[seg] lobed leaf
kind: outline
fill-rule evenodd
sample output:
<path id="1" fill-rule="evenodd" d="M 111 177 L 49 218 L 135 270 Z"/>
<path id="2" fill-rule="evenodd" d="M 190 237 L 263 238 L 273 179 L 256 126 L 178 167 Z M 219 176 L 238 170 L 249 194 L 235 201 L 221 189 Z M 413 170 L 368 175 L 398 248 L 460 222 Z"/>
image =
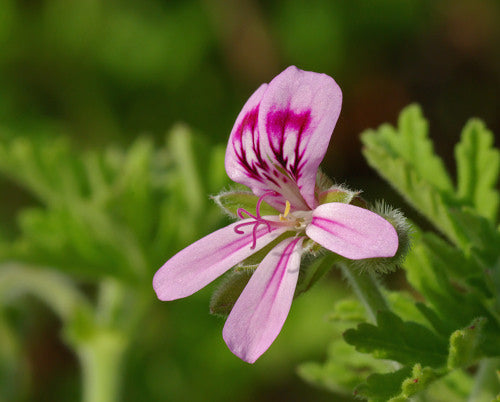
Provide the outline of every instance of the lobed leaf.
<path id="1" fill-rule="evenodd" d="M 462 137 L 460 142 L 455 148 L 455 155 L 457 163 L 457 195 L 463 203 L 472 207 L 481 215 L 496 223 L 500 196 L 496 187 L 500 169 L 500 153 L 497 149 L 493 148 L 493 135 L 480 120 L 474 119 L 467 123 L 462 132 Z"/>
<path id="2" fill-rule="evenodd" d="M 423 325 L 409 321 L 404 321 L 392 312 L 386 311 L 379 311 L 377 317 L 377 325 L 363 323 L 358 325 L 356 329 L 350 329 L 343 334 L 347 343 L 355 346 L 358 351 L 365 353 L 370 353 L 377 358 L 394 360 L 406 365 L 420 363 L 426 366 L 439 367 L 446 363 L 446 342 L 440 337 Z"/>

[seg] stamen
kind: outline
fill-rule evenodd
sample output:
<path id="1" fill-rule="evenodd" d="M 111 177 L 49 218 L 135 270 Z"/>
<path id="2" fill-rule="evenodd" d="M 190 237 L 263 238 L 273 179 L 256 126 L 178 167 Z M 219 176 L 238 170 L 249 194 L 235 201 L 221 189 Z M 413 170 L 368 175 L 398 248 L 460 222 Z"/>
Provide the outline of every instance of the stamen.
<path id="1" fill-rule="evenodd" d="M 284 215 L 285 219 L 287 217 L 290 211 L 291 207 L 291 205 L 289 201 L 287 200 L 286 199 L 286 203 Z"/>
<path id="2" fill-rule="evenodd" d="M 287 199 L 286 201 L 284 214 L 281 214 L 279 215 L 280 221 L 285 221 L 290 212 L 291 206 L 290 202 Z"/>
<path id="3" fill-rule="evenodd" d="M 276 193 L 272 191 L 268 191 L 261 196 L 259 198 L 256 205 L 256 215 L 254 215 L 242 208 L 238 208 L 237 212 L 238 218 L 245 219 L 245 214 L 248 218 L 252 218 L 255 220 L 250 222 L 246 222 L 236 225 L 234 228 L 235 233 L 239 234 L 243 234 L 245 233 L 239 228 L 250 225 L 254 225 L 252 232 L 252 237 L 253 241 L 251 249 L 255 249 L 256 245 L 257 237 L 257 230 L 260 224 L 264 224 L 267 226 L 268 232 L 271 232 L 271 226 L 270 222 L 262 218 L 260 212 L 260 208 L 263 201 L 265 197 Z"/>

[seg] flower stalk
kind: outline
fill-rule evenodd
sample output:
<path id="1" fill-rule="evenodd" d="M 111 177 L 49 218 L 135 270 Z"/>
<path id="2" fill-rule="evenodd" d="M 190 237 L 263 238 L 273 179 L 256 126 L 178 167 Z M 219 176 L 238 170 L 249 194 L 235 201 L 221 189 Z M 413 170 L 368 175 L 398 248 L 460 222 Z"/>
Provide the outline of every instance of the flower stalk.
<path id="1" fill-rule="evenodd" d="M 356 295 L 362 303 L 365 308 L 369 321 L 374 324 L 376 323 L 377 312 L 390 309 L 389 308 L 387 301 L 382 292 L 378 281 L 375 276 L 375 273 L 368 271 L 361 271 L 347 262 L 339 262 L 338 265 L 341 269 L 342 273 L 349 283 Z"/>

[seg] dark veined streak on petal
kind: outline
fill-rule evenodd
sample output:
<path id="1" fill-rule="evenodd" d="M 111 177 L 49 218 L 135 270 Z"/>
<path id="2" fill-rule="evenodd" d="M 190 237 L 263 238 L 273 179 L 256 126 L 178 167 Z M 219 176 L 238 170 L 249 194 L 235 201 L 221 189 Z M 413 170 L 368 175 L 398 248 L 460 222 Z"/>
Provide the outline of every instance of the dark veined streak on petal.
<path id="1" fill-rule="evenodd" d="M 328 147 L 329 142 L 340 113 L 342 101 L 342 93 L 339 87 L 333 79 L 327 75 L 313 72 L 304 71 L 292 66 L 285 70 L 271 81 L 260 103 L 258 127 L 259 132 L 266 135 L 259 135 L 261 152 L 280 170 L 285 171 L 290 181 L 281 180 L 282 193 L 292 192 L 286 187 L 296 186 L 308 208 L 298 205 L 294 206 L 291 199 L 292 209 L 314 209 L 317 205 L 315 194 L 315 187 L 317 171 Z"/>
<path id="2" fill-rule="evenodd" d="M 306 229 L 307 236 L 325 248 L 344 257 L 355 260 L 359 259 L 394 256 L 398 248 L 398 237 L 395 228 L 385 219 L 369 210 L 348 204 L 334 202 L 318 206 L 313 212 L 311 222 Z"/>
<path id="3" fill-rule="evenodd" d="M 223 330 L 223 338 L 232 352 L 246 362 L 253 363 L 266 351 L 278 335 L 289 313 L 298 277 L 302 252 L 302 244 L 304 237 L 293 237 L 284 240 L 271 250 L 269 254 L 263 259 L 235 304 L 227 320 Z"/>
<path id="4" fill-rule="evenodd" d="M 164 264 L 155 274 L 153 280 L 153 287 L 159 299 L 165 301 L 177 299 L 189 296 L 204 287 L 231 268 L 265 246 L 288 229 L 284 227 L 263 225 L 255 230 L 249 225 L 239 229 L 243 234 L 236 233 L 235 228 L 247 222 L 252 222 L 254 219 L 246 219 L 235 222 L 204 237 L 177 253 Z M 251 247 L 255 240 L 255 248 Z"/>
<path id="5" fill-rule="evenodd" d="M 316 208 L 315 188 L 316 174 L 320 163 L 323 158 L 340 111 L 342 99 L 341 90 L 332 78 L 327 75 L 303 71 L 293 66 L 288 68 L 267 84 L 262 85 L 248 100 L 237 118 L 230 137 L 226 153 L 226 171 L 232 180 L 250 187 L 258 197 L 267 192 L 274 192 L 265 201 L 282 212 L 287 200 L 291 203 L 292 210 L 306 210 Z"/>

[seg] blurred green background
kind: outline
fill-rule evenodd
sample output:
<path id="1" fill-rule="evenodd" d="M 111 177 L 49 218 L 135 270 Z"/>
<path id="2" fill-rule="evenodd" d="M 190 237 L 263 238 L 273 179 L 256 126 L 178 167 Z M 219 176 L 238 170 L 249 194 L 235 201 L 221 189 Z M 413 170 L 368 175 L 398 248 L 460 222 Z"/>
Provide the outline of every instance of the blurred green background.
<path id="1" fill-rule="evenodd" d="M 371 1 L 239 0 L 143 0 L 0 0 L 0 130 L 9 137 L 50 138 L 67 137 L 74 149 L 101 150 L 111 145 L 126 148 L 140 136 L 148 136 L 159 146 L 173 125 L 183 121 L 212 145 L 225 143 L 236 117 L 249 95 L 263 82 L 268 82 L 288 65 L 332 75 L 344 93 L 343 109 L 323 166 L 325 171 L 339 182 L 364 189 L 367 199 L 386 197 L 397 206 L 400 202 L 369 169 L 361 156 L 358 134 L 364 129 L 395 120 L 400 110 L 410 102 L 419 102 L 429 120 L 437 150 L 449 162 L 453 156 L 451 150 L 466 120 L 472 116 L 482 118 L 493 132 L 500 133 L 500 3 L 496 0 L 385 0 Z M 241 362 L 227 350 L 221 336 L 223 321 L 208 315 L 209 288 L 188 299 L 167 303 L 156 302 L 127 356 L 123 400 L 167 401 L 340 400 L 323 391 L 312 388 L 296 376 L 296 365 L 304 361 L 323 359 L 329 338 L 341 336 L 325 319 L 335 300 L 347 292 L 336 273 L 297 300 L 278 340 L 253 367 Z M 78 362 L 59 336 L 60 324 L 48 309 L 28 298 L 9 312 L 17 323 L 25 371 L 30 374 L 21 397 L 27 400 L 68 401 L 77 400 L 80 390 Z M 38 202 L 14 182 L 0 177 L 2 231 L 7 237 L 16 235 L 16 211 Z M 165 244 L 165 259 L 183 246 Z M 200 227 L 198 235 L 209 232 L 214 223 Z M 151 278 L 157 266 L 149 267 Z"/>

